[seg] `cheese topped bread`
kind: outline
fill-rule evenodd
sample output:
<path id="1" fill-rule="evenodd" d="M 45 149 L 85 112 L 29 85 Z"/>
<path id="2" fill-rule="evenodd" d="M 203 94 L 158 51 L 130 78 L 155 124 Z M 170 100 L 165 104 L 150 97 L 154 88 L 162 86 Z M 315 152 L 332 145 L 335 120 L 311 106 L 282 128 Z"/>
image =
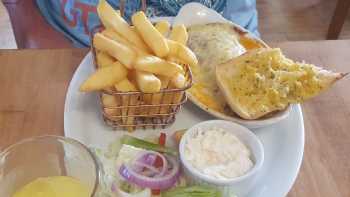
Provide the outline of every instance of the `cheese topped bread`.
<path id="1" fill-rule="evenodd" d="M 262 48 L 249 51 L 244 54 L 216 67 L 216 79 L 219 87 L 231 109 L 241 117 L 245 119 L 257 119 L 272 112 L 284 109 L 291 103 L 299 103 L 317 95 L 321 92 L 327 89 L 336 81 L 345 76 L 345 74 L 328 71 L 311 64 L 295 62 L 285 57 L 282 53 L 280 49 Z"/>

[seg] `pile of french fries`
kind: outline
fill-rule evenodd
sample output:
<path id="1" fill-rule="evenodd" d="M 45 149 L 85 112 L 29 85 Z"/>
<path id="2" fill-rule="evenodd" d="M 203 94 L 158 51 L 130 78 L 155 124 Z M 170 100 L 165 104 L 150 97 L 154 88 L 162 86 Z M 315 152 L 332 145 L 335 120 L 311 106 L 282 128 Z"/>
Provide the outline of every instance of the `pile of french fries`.
<path id="1" fill-rule="evenodd" d="M 95 57 L 98 68 L 95 72 L 86 79 L 80 87 L 80 91 L 85 92 L 105 90 L 103 92 L 138 92 L 145 93 L 141 100 L 139 94 L 127 94 L 123 95 L 119 98 L 112 94 L 103 93 L 101 98 L 105 114 L 113 116 L 121 116 L 122 118 L 115 121 L 122 121 L 123 125 L 130 125 L 134 124 L 133 114 L 138 113 L 148 113 L 146 114 L 167 113 L 169 109 L 157 107 L 145 110 L 139 109 L 137 112 L 135 107 L 127 108 L 123 108 L 120 110 L 113 109 L 113 107 L 120 106 L 134 106 L 140 104 L 140 102 L 148 104 L 173 103 L 180 102 L 184 92 L 171 95 L 158 94 L 163 89 L 180 89 L 185 87 L 187 82 L 184 65 L 192 66 L 198 63 L 196 56 L 186 45 L 188 37 L 187 31 L 184 25 L 179 25 L 175 26 L 170 29 L 170 24 L 166 21 L 161 21 L 153 25 L 148 19 L 142 11 L 134 13 L 131 19 L 133 26 L 131 26 L 123 19 L 118 10 L 114 10 L 105 0 L 100 0 L 97 9 L 99 17 L 104 27 L 102 31 L 95 33 L 92 41 L 92 45 L 95 50 Z"/>

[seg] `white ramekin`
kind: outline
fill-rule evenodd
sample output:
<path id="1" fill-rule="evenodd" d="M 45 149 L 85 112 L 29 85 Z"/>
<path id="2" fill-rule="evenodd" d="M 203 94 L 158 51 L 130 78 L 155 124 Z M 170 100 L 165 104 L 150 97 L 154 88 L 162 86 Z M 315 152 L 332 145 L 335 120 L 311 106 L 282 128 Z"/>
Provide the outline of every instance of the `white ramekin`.
<path id="1" fill-rule="evenodd" d="M 212 120 L 199 123 L 188 130 L 181 139 L 179 147 L 180 159 L 183 165 L 185 175 L 195 184 L 208 185 L 216 188 L 222 191 L 224 197 L 232 196 L 234 194 L 241 197 L 247 194 L 255 184 L 257 177 L 257 175 L 263 164 L 264 158 L 264 150 L 262 144 L 255 134 L 248 129 L 242 126 L 232 122 L 221 120 Z M 251 150 L 252 154 L 252 159 L 255 165 L 247 173 L 239 177 L 234 178 L 225 180 L 221 180 L 216 178 L 212 178 L 202 174 L 202 173 L 193 167 L 186 159 L 184 153 L 185 145 L 190 136 L 195 132 L 197 132 L 199 128 L 205 131 L 211 128 L 221 128 L 227 131 L 231 132 L 235 135 Z"/>

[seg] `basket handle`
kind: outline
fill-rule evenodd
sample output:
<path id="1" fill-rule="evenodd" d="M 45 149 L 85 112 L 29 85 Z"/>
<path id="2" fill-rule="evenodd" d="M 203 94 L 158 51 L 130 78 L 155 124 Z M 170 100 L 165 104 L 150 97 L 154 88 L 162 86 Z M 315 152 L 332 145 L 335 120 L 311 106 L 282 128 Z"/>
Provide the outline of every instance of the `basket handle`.
<path id="1" fill-rule="evenodd" d="M 120 4 L 119 7 L 121 16 L 124 17 L 125 13 L 125 10 L 126 0 L 120 0 Z M 145 12 L 147 7 L 147 0 L 141 0 L 141 11 Z"/>

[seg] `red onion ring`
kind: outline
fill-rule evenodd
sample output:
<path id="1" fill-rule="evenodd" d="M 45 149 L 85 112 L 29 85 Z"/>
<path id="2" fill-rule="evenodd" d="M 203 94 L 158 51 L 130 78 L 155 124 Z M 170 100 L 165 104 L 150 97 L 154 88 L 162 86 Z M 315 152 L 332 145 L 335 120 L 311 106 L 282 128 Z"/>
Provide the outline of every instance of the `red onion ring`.
<path id="1" fill-rule="evenodd" d="M 180 168 L 179 163 L 175 158 L 168 156 L 164 159 L 168 161 L 169 161 L 172 167 L 173 168 L 167 171 L 168 170 L 166 170 L 163 176 L 159 177 L 148 177 L 141 174 L 140 174 L 128 165 L 124 164 L 120 167 L 119 171 L 120 175 L 128 181 L 137 185 L 141 187 L 155 189 L 166 189 L 171 187 L 176 183 L 180 173 Z M 163 168 L 167 169 L 168 168 L 168 167 L 163 165 Z"/>
<path id="2" fill-rule="evenodd" d="M 149 165 L 153 165 L 156 160 L 157 156 L 158 155 L 152 154 L 154 153 L 149 151 L 145 151 L 141 153 L 136 159 L 136 161 L 144 163 Z"/>
<path id="3" fill-rule="evenodd" d="M 134 159 L 132 163 L 134 165 L 132 166 L 135 171 L 139 173 L 145 168 L 143 167 L 149 168 L 147 169 L 152 170 L 150 166 L 154 165 L 154 163 L 157 157 L 160 157 L 162 161 L 163 164 L 161 169 L 160 172 L 158 170 L 154 172 L 158 174 L 154 176 L 160 177 L 164 175 L 167 170 L 168 164 L 167 160 L 164 156 L 164 155 L 154 151 L 145 151 L 141 153 L 140 154 L 140 155 Z M 145 166 L 139 165 L 136 164 L 141 164 L 139 163 L 145 164 Z"/>
<path id="4" fill-rule="evenodd" d="M 155 174 L 160 174 L 160 169 L 157 168 L 153 166 L 149 165 L 139 162 L 134 162 L 133 165 L 133 167 L 136 166 L 137 168 L 140 167 L 144 169 L 148 169 L 150 171 L 154 174 L 157 175 Z M 135 171 L 139 173 L 139 171 L 137 171 L 135 170 Z M 136 168 L 134 168 L 132 168 L 134 169 Z"/>

